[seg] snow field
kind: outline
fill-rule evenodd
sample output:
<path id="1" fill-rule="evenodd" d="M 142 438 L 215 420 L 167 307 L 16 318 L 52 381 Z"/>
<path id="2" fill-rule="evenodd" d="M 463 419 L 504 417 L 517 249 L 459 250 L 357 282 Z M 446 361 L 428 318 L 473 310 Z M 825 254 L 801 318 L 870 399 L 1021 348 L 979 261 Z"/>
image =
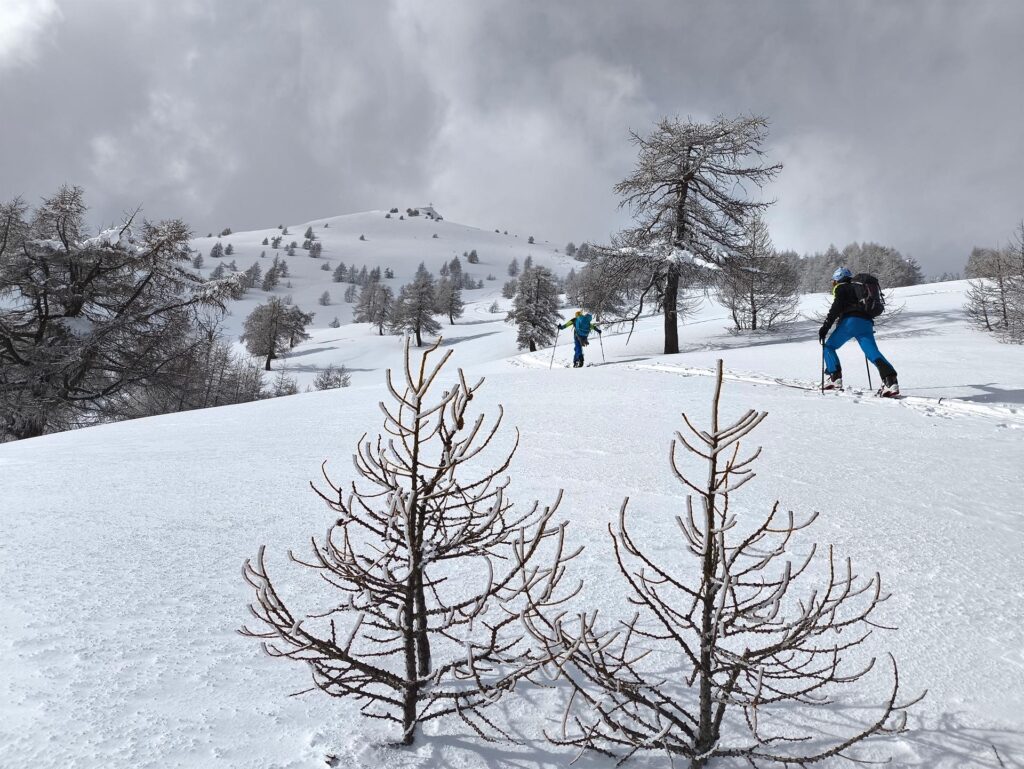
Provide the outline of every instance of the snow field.
<path id="1" fill-rule="evenodd" d="M 491 300 L 477 302 L 445 338 L 469 377 L 488 376 L 473 405 L 495 417 L 500 402 L 507 412 L 500 448 L 511 444 L 513 425 L 523 434 L 508 495 L 519 504 L 550 503 L 560 488 L 566 493 L 557 518 L 570 521 L 570 542 L 587 546 L 568 576 L 586 582 L 575 608 L 598 609 L 608 622 L 627 615 L 606 531 L 629 495 L 633 531 L 656 558 L 670 563 L 680 551 L 671 518 L 682 511 L 684 493 L 667 468 L 668 445 L 684 411 L 700 424 L 708 419 L 714 359 L 724 358 L 723 421 L 753 407 L 770 413 L 746 444 L 764 446 L 755 479 L 734 497 L 738 510 L 760 515 L 778 498 L 784 509 L 822 514 L 794 547 L 831 544 L 865 576 L 877 570 L 893 595 L 877 619 L 900 630 L 876 633 L 858 658 L 879 655 L 881 666 L 810 727 L 820 733 L 843 733 L 887 692 L 885 651 L 895 654 L 904 694 L 930 693 L 911 713 L 909 733 L 872 742 L 858 755 L 907 767 L 999 767 L 993 745 L 1008 767 L 1024 762 L 1024 561 L 1020 469 L 1024 464 L 1024 349 L 999 345 L 963 325 L 963 283 L 901 289 L 905 311 L 878 332 L 879 346 L 899 371 L 904 392 L 936 403 L 886 402 L 855 394 L 828 397 L 775 382 L 817 385 L 817 323 L 805 320 L 783 334 L 732 336 L 721 308 L 710 302 L 680 330 L 684 353 L 660 356 L 660 319 L 643 320 L 627 346 L 625 330 L 609 330 L 603 340 L 608 365 L 568 370 L 572 350 L 563 333 L 550 371 L 551 350 L 517 354 L 512 327 L 482 311 Z M 248 619 L 241 563 L 266 543 L 269 567 L 282 592 L 299 603 L 316 599 L 307 574 L 286 560 L 290 548 L 301 554 L 335 517 L 308 487 L 325 458 L 334 481 L 351 480 L 351 454 L 360 435 L 379 430 L 384 368 L 400 363 L 402 341 L 355 326 L 322 329 L 290 356 L 290 366 L 343 363 L 355 372 L 352 388 L 103 426 L 0 446 L 0 767 L 323 767 L 331 754 L 342 767 L 564 767 L 572 757 L 539 737 L 561 717 L 562 692 L 523 688 L 494 711 L 526 744 L 483 744 L 459 722 L 441 722 L 410 752 L 375 747 L 387 734 L 358 717 L 352 704 L 317 694 L 286 696 L 310 685 L 303 666 L 269 658 L 235 630 Z M 841 350 L 849 385 L 867 386 L 860 352 L 853 344 Z M 637 767 L 663 767 L 668 759 L 654 754 L 634 759 Z M 588 755 L 576 765 L 606 769 L 614 762 Z M 587 350 L 588 363 L 602 360 L 596 341 Z M 821 306 L 821 296 L 804 298 L 808 313 Z M 305 226 L 288 226 L 300 242 Z"/>

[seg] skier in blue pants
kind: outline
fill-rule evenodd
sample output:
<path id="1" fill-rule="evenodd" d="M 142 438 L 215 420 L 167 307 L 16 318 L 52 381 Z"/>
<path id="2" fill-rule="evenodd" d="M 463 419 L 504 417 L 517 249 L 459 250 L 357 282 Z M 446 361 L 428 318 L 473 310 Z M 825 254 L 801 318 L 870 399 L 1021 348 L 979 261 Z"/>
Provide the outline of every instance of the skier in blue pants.
<path id="1" fill-rule="evenodd" d="M 874 338 L 874 324 L 872 319 L 864 310 L 852 282 L 852 272 L 843 266 L 833 273 L 833 303 L 819 332 L 819 339 L 824 347 L 825 370 L 828 375 L 824 386 L 826 390 L 843 390 L 841 365 L 837 350 L 851 339 L 856 339 L 868 360 L 876 366 L 882 378 L 882 386 L 878 392 L 881 397 L 899 397 L 899 389 L 896 370 L 880 352 Z M 838 320 L 836 328 L 826 340 L 829 328 Z"/>
<path id="2" fill-rule="evenodd" d="M 584 364 L 584 358 L 583 347 L 588 346 L 588 337 L 590 330 L 595 330 L 599 336 L 602 332 L 596 325 L 592 323 L 592 317 L 589 313 L 585 314 L 582 310 L 577 310 L 574 318 L 571 319 L 558 327 L 560 329 L 572 326 L 574 330 L 574 354 L 573 367 L 582 367 Z"/>

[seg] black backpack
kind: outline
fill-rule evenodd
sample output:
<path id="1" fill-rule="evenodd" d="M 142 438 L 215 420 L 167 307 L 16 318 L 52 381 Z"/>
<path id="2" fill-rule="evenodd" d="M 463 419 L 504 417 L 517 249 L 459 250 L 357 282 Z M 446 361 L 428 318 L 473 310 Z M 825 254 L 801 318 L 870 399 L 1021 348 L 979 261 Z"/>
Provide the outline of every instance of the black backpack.
<path id="1" fill-rule="evenodd" d="M 871 274 L 861 273 L 854 276 L 851 281 L 862 309 L 872 319 L 876 318 L 884 312 L 885 308 L 884 298 L 877 278 Z"/>

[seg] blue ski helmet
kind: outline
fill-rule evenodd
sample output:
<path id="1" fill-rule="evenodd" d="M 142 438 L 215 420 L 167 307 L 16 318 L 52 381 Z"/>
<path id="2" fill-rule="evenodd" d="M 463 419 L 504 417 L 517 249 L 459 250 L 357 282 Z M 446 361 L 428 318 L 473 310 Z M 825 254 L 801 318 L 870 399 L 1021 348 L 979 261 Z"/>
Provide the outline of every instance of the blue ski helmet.
<path id="1" fill-rule="evenodd" d="M 841 267 L 836 269 L 832 276 L 833 281 L 838 282 L 844 279 L 852 277 L 852 273 L 847 267 Z"/>

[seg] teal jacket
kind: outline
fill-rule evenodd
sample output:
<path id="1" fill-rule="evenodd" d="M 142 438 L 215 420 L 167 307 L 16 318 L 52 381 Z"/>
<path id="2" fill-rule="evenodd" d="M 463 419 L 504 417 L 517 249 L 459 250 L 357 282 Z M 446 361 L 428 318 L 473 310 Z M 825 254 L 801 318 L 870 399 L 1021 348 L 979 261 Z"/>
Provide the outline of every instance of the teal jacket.
<path id="1" fill-rule="evenodd" d="M 582 338 L 586 338 L 590 330 L 593 330 L 600 334 L 602 333 L 600 328 L 592 322 L 592 315 L 588 314 L 584 314 L 570 319 L 558 327 L 565 328 L 574 327 L 574 333 Z M 588 331 L 584 332 L 580 331 L 581 322 L 585 317 L 585 323 L 589 325 Z"/>

